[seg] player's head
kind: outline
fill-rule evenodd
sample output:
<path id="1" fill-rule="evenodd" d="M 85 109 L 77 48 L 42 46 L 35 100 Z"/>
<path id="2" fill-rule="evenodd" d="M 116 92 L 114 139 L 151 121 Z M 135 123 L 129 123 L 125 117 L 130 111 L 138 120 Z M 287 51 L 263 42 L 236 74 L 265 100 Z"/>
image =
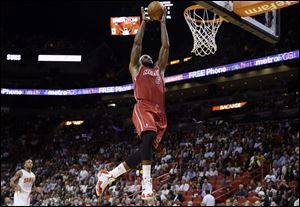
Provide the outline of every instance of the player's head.
<path id="1" fill-rule="evenodd" d="M 141 56 L 139 60 L 140 64 L 144 65 L 144 66 L 153 68 L 154 66 L 153 60 L 152 59 L 149 55 L 145 54 Z"/>
<path id="2" fill-rule="evenodd" d="M 29 159 L 25 161 L 24 164 L 24 168 L 26 169 L 30 169 L 31 170 L 33 166 L 33 161 L 30 159 Z"/>

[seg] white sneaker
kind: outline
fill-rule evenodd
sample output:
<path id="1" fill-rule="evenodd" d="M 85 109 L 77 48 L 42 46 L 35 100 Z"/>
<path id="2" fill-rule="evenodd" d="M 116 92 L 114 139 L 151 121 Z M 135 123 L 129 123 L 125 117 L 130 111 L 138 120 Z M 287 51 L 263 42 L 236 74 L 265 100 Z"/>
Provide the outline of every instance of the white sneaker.
<path id="1" fill-rule="evenodd" d="M 154 195 L 152 185 L 152 179 L 150 178 L 146 178 L 148 179 L 143 179 L 142 182 L 142 192 L 141 199 L 146 200 L 150 200 L 154 199 Z"/>
<path id="2" fill-rule="evenodd" d="M 100 170 L 98 173 L 98 180 L 96 186 L 96 193 L 99 197 L 102 196 L 103 193 L 106 187 L 110 184 L 115 181 L 115 179 L 108 171 L 104 169 L 105 170 Z"/>

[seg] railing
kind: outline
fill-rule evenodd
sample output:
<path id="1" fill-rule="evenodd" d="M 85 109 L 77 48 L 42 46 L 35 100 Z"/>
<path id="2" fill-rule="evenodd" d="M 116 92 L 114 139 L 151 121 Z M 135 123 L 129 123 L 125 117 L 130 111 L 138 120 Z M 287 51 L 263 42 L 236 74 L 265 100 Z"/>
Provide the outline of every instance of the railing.
<path id="1" fill-rule="evenodd" d="M 263 180 L 267 172 L 268 174 L 270 167 L 271 169 L 271 164 L 266 161 L 260 168 L 252 170 L 253 171 L 248 172 L 244 172 L 242 176 L 238 177 L 240 179 L 237 179 L 233 180 L 233 181 L 229 187 L 231 188 L 230 191 L 226 192 L 223 193 L 223 191 L 228 187 L 223 187 L 216 190 L 211 193 L 217 195 L 219 193 L 217 192 L 222 192 L 222 194 L 217 196 L 215 199 L 217 200 L 215 201 L 224 201 L 224 197 L 226 200 L 226 196 L 228 195 L 232 196 L 234 192 L 238 189 L 239 184 L 249 184 L 251 179 L 258 180 Z"/>

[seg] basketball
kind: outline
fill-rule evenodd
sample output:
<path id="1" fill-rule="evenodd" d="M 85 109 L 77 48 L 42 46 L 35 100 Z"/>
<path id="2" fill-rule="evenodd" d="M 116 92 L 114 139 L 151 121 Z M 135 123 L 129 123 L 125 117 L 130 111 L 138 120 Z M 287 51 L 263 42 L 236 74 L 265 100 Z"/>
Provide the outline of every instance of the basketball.
<path id="1" fill-rule="evenodd" d="M 151 2 L 148 6 L 148 13 L 150 18 L 154 20 L 160 20 L 162 17 L 164 13 L 164 8 L 163 4 L 158 1 L 155 1 Z"/>

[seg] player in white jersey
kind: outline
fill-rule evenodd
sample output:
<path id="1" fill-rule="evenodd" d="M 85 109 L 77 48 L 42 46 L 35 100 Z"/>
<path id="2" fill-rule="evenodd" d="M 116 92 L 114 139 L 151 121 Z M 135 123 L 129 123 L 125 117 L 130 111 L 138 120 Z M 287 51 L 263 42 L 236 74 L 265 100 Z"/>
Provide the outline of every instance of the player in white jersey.
<path id="1" fill-rule="evenodd" d="M 10 186 L 15 190 L 14 197 L 14 206 L 29 206 L 30 204 L 30 194 L 32 190 L 33 186 L 35 189 L 34 183 L 36 178 L 34 173 L 32 172 L 33 162 L 32 160 L 26 160 L 24 165 L 24 169 L 17 171 L 15 175 L 11 178 L 10 182 Z"/>

